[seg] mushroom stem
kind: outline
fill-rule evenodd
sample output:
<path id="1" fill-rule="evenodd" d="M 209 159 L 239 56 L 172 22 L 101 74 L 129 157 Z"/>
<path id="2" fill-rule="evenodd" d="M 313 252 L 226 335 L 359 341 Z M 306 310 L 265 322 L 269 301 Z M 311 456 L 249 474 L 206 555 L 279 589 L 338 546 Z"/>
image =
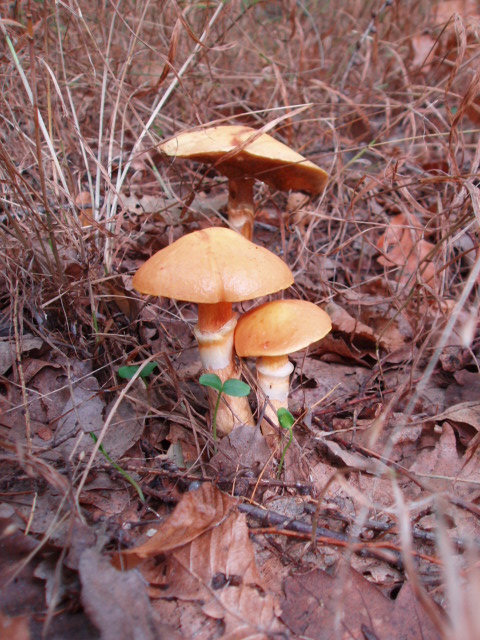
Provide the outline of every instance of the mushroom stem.
<path id="1" fill-rule="evenodd" d="M 232 309 L 232 302 L 219 302 L 214 304 L 202 303 L 198 303 L 198 327 L 201 332 L 216 332 L 226 325 L 231 319 L 236 317 Z"/>
<path id="2" fill-rule="evenodd" d="M 254 213 L 254 193 L 253 188 L 254 182 L 254 178 L 238 178 L 230 177 L 229 182 L 229 196 L 227 208 L 228 218 L 231 228 L 250 240 L 253 238 Z"/>
<path id="3" fill-rule="evenodd" d="M 280 356 L 264 356 L 257 359 L 256 367 L 257 373 L 257 378 L 259 386 L 269 401 L 265 410 L 265 414 L 275 425 L 279 426 L 277 412 L 279 408 L 283 408 L 288 409 L 288 397 L 290 382 L 290 376 L 294 368 L 287 355 Z M 262 433 L 266 436 L 274 434 L 278 437 L 278 432 L 265 420 L 262 424 Z"/>
<path id="4" fill-rule="evenodd" d="M 240 379 L 240 371 L 235 362 L 233 345 L 234 337 L 234 331 L 238 320 L 235 313 L 223 326 L 216 330 L 207 331 L 200 329 L 200 322 L 194 329 L 198 344 L 202 365 L 205 372 L 218 375 L 222 383 L 229 379 Z M 252 414 L 247 397 L 234 397 L 223 394 L 217 414 L 217 428 L 220 434 L 225 435 L 231 432 L 235 426 L 242 424 L 253 424 Z M 208 389 L 208 395 L 210 411 L 212 416 L 219 393 L 213 389 Z M 200 307 L 212 307 L 217 305 L 199 305 L 199 317 L 200 315 Z"/>

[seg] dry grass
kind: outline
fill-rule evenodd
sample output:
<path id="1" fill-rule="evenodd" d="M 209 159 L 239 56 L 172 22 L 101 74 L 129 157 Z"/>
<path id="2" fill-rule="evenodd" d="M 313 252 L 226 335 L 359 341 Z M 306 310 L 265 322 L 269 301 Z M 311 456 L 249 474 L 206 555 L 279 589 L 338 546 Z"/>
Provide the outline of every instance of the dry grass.
<path id="1" fill-rule="evenodd" d="M 154 356 L 163 366 L 143 405 L 135 399 L 150 428 L 169 418 L 186 429 L 199 460 L 210 443 L 201 391 L 179 379 L 172 361 L 191 344 L 184 327 L 195 319 L 188 305 L 153 300 L 148 307 L 129 287 L 133 271 L 154 251 L 197 226 L 223 223 L 215 198 L 225 192 L 225 182 L 213 171 L 161 159 L 154 146 L 177 131 L 209 123 L 243 123 L 259 128 L 279 120 L 272 134 L 327 170 L 331 177 L 325 196 L 287 216 L 287 196 L 257 185 L 258 207 L 267 213 L 258 226 L 258 241 L 283 254 L 298 281 L 293 295 L 324 304 L 334 301 L 366 324 L 369 313 L 379 341 L 364 361 L 372 372 L 363 394 L 378 393 L 376 428 L 369 444 L 382 441 L 392 413 L 403 413 L 405 420 L 418 418 L 421 395 L 436 376 L 447 376 L 449 369 L 440 367 L 447 345 L 478 373 L 479 198 L 479 22 L 468 15 L 469 2 L 450 4 L 465 11 L 445 24 L 444 3 L 342 0 L 338 2 L 302 1 L 160 2 L 128 0 L 119 4 L 79 2 L 14 3 L 1 14 L 2 50 L 2 91 L 0 95 L 1 281 L 2 324 L 15 349 L 14 365 L 1 384 L 19 390 L 24 412 L 23 438 L 2 427 L 5 457 L 58 489 L 58 472 L 36 455 L 22 352 L 23 334 L 34 334 L 44 341 L 37 358 L 53 361 L 58 357 L 91 363 L 102 392 L 116 399 L 119 393 L 116 371 L 121 364 Z M 462 557 L 461 569 L 446 533 L 446 524 L 439 515 L 437 552 L 446 572 L 432 590 L 423 585 L 411 557 L 408 509 L 397 491 L 397 513 L 403 514 L 402 546 L 407 574 L 433 619 L 438 616 L 432 598 L 445 605 L 450 617 L 449 638 L 474 638 L 476 620 L 457 614 L 471 594 L 463 585 L 464 602 L 456 594 L 478 564 L 478 550 Z M 399 277 L 399 265 L 387 260 L 380 266 L 377 243 L 393 216 L 403 214 L 407 230 L 415 227 L 412 216 L 421 222 L 421 239 L 431 243 L 429 253 L 416 258 L 416 270 Z M 401 317 L 408 318 L 411 333 L 404 341 L 404 357 L 392 360 L 379 343 Z M 74 493 L 82 487 L 88 476 L 80 464 L 69 476 Z M 360 414 L 346 394 L 340 415 L 345 418 Z M 393 395 L 382 394 L 391 384 L 391 369 L 399 373 Z M 351 333 L 360 359 L 365 355 L 362 339 Z M 160 454 L 169 432 L 164 428 L 154 450 Z M 78 205 L 80 192 L 89 192 L 91 205 Z M 434 280 L 425 277 L 427 263 L 434 264 Z M 385 438 L 384 458 L 389 458 L 393 444 Z M 202 208 L 198 193 L 214 205 Z M 156 206 L 142 212 L 155 197 Z"/>

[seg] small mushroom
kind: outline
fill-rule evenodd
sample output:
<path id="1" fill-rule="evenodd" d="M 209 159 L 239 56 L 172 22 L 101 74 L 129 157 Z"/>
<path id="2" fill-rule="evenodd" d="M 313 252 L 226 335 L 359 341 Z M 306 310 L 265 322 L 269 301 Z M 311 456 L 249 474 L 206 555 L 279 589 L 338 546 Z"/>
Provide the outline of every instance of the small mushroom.
<path id="1" fill-rule="evenodd" d="M 290 377 L 294 367 L 288 358 L 288 354 L 296 352 L 321 339 L 331 330 L 331 320 L 327 313 L 311 302 L 300 300 L 279 300 L 263 304 L 251 310 L 239 318 L 235 334 L 235 349 L 238 357 L 256 357 L 257 380 L 260 388 L 269 401 L 264 414 L 278 427 L 277 410 L 282 407 L 288 410 L 288 397 Z M 276 432 L 265 420 L 261 431 L 268 436 Z"/>
<path id="2" fill-rule="evenodd" d="M 203 367 L 206 372 L 218 374 L 222 382 L 230 378 L 239 378 L 239 371 L 234 359 L 233 338 L 237 317 L 231 304 L 267 295 L 289 287 L 293 282 L 293 276 L 287 265 L 276 255 L 228 229 L 214 227 L 188 234 L 153 255 L 136 273 L 132 282 L 134 288 L 144 294 L 167 297 L 198 304 L 198 322 L 195 331 Z M 228 434 L 236 424 L 251 423 L 251 413 L 247 398 L 236 398 L 223 395 L 217 418 L 217 427 L 221 433 Z M 216 392 L 209 389 L 209 399 L 211 410 L 215 407 Z"/>
<path id="3" fill-rule="evenodd" d="M 254 211 L 254 200 L 253 187 L 255 178 L 276 189 L 286 191 L 290 190 L 303 191 L 316 196 L 324 191 L 328 177 L 326 172 L 287 146 L 268 135 L 246 126 L 231 125 L 211 127 L 198 130 L 181 132 L 157 148 L 168 156 L 188 159 L 211 164 L 229 179 L 229 196 L 227 211 L 230 227 L 251 240 L 253 233 Z"/>

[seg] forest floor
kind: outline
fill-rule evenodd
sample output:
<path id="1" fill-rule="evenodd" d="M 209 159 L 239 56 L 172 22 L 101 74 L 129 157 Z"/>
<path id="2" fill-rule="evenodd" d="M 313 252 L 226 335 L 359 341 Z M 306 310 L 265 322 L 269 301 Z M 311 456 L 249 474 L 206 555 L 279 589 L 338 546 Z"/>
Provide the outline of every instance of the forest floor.
<path id="1" fill-rule="evenodd" d="M 480 13 L 475 0 L 404 1 L 382 0 L 180 2 L 27 2 L 6 4 L 0 13 L 2 74 L 0 149 L 1 190 L 0 443 L 0 636 L 5 640 L 63 639 L 246 638 L 406 638 L 476 640 L 480 635 L 480 334 L 478 324 L 480 293 Z M 190 303 L 138 294 L 131 277 L 150 256 L 193 230 L 226 225 L 227 181 L 214 166 L 165 157 L 157 146 L 180 131 L 225 124 L 245 125 L 273 136 L 328 172 L 326 192 L 316 196 L 282 192 L 256 181 L 254 242 L 284 259 L 296 281 L 287 291 L 268 297 L 303 299 L 320 306 L 332 317 L 332 332 L 306 350 L 293 354 L 290 400 L 294 439 L 279 468 L 288 433 L 272 452 L 259 427 L 265 406 L 250 358 L 241 364 L 255 421 L 216 441 L 193 330 L 197 311 Z M 239 315 L 265 299 L 235 305 Z"/>

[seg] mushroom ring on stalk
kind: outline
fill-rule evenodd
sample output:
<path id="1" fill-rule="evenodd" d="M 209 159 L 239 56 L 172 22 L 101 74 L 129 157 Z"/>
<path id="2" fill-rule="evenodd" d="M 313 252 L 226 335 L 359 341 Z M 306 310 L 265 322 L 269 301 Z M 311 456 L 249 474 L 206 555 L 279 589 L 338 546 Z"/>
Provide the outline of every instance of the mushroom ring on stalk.
<path id="1" fill-rule="evenodd" d="M 327 313 L 311 302 L 300 300 L 279 300 L 263 304 L 251 310 L 239 318 L 235 333 L 235 350 L 239 357 L 256 357 L 257 380 L 260 388 L 271 404 L 266 406 L 265 415 L 278 427 L 277 410 L 282 407 L 288 410 L 288 398 L 290 375 L 293 370 L 293 365 L 288 359 L 288 354 L 296 352 L 321 339 L 331 330 L 331 319 Z M 275 430 L 265 421 L 261 428 L 265 435 L 273 434 Z"/>
<path id="2" fill-rule="evenodd" d="M 251 240 L 253 234 L 254 208 L 253 184 L 255 179 L 263 182 L 276 189 L 284 191 L 293 190 L 306 192 L 313 196 L 324 192 L 328 177 L 325 171 L 271 136 L 246 126 L 231 125 L 213 127 L 180 133 L 157 148 L 169 157 L 183 158 L 211 164 L 229 180 L 229 196 L 227 211 L 230 227 Z"/>
<path id="3" fill-rule="evenodd" d="M 218 374 L 223 384 L 226 379 L 239 377 L 239 371 L 234 359 L 233 338 L 238 315 L 232 309 L 232 303 L 248 300 L 267 295 L 289 287 L 293 282 L 293 276 L 287 265 L 277 256 L 268 250 L 256 245 L 237 233 L 225 228 L 214 227 L 188 234 L 153 255 L 136 273 L 132 282 L 134 288 L 144 294 L 166 297 L 198 304 L 198 322 L 195 331 L 203 367 L 206 372 Z M 217 415 L 217 427 L 221 433 L 228 434 L 236 424 L 253 422 L 247 398 L 223 397 Z M 216 392 L 209 388 L 209 402 L 212 412 L 216 402 Z"/>

